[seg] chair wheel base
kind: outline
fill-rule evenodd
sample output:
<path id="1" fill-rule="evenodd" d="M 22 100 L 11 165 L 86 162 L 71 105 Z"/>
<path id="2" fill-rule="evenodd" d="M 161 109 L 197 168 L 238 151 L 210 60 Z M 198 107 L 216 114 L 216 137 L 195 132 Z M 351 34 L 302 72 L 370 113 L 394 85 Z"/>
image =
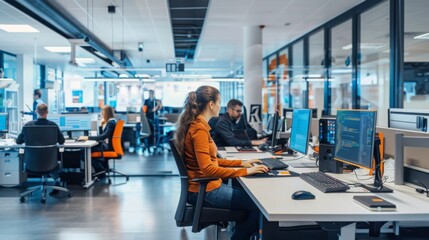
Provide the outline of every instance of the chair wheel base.
<path id="1" fill-rule="evenodd" d="M 20 200 L 19 198 L 20 203 L 24 203 L 25 202 L 25 198 L 24 197 L 20 197 Z"/>
<path id="2" fill-rule="evenodd" d="M 43 198 L 39 201 L 43 204 L 47 203 L 46 202 L 46 198 Z"/>

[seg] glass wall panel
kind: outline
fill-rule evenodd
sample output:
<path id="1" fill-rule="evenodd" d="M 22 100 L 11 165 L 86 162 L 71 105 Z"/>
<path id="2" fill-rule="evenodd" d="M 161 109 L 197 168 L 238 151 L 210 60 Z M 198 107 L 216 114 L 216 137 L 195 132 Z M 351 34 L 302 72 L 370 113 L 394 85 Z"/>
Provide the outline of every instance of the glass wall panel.
<path id="1" fill-rule="evenodd" d="M 378 125 L 384 126 L 388 127 L 387 117 L 387 113 L 389 106 L 390 71 L 389 51 L 390 47 L 389 40 L 389 7 L 390 3 L 387 1 L 365 12 L 361 16 L 361 31 L 360 54 L 357 56 L 360 57 L 360 94 L 361 98 L 360 103 L 362 109 L 373 109 L 378 111 Z"/>
<path id="2" fill-rule="evenodd" d="M 292 80 L 290 89 L 291 99 L 291 108 L 304 108 L 304 99 L 306 90 L 306 84 L 304 74 L 304 45 L 302 40 L 292 46 Z"/>
<path id="3" fill-rule="evenodd" d="M 352 21 L 349 20 L 331 29 L 332 30 L 331 59 L 331 95 L 331 114 L 335 115 L 337 109 L 348 109 L 352 107 L 352 97 L 351 93 L 352 73 Z"/>
<path id="4" fill-rule="evenodd" d="M 279 63 L 277 71 L 277 75 L 279 80 L 279 86 L 280 90 L 279 97 L 280 101 L 280 105 L 279 109 L 285 108 L 289 108 L 290 106 L 290 98 L 289 83 L 290 85 L 289 76 L 289 57 L 288 48 L 284 48 L 286 49 L 282 49 L 279 53 Z M 282 114 L 282 110 L 278 113 Z"/>
<path id="5" fill-rule="evenodd" d="M 3 61 L 4 70 L 3 68 L 5 78 L 10 78 L 16 80 L 17 61 L 17 60 L 16 56 L 4 53 L 3 56 Z"/>
<path id="6" fill-rule="evenodd" d="M 404 16 L 405 20 L 404 33 L 404 87 L 404 108 L 417 109 L 428 109 L 429 103 L 429 19 L 428 15 L 429 11 L 429 1 L 425 0 L 415 0 L 411 1 L 404 1 L 405 5 Z"/>
<path id="7" fill-rule="evenodd" d="M 308 106 L 310 108 L 318 108 L 318 116 L 321 116 L 321 112 L 324 107 L 324 57 L 325 53 L 324 48 L 324 32 L 325 31 L 321 30 L 314 34 L 309 37 L 309 59 L 308 74 L 307 78 L 308 82 L 309 99 Z"/>
<path id="8" fill-rule="evenodd" d="M 262 88 L 263 100 L 264 104 L 263 105 L 263 113 L 266 114 L 270 114 L 274 113 L 277 106 L 278 106 L 277 89 L 277 79 L 276 75 L 277 65 L 277 58 L 275 54 L 268 58 L 267 78 L 265 80 L 263 90 Z"/>

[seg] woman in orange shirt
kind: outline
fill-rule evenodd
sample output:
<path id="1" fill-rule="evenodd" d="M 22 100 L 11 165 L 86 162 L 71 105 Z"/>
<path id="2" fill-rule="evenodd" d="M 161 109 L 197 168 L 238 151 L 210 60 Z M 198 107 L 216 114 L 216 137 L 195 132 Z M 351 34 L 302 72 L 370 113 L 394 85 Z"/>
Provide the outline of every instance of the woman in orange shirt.
<path id="1" fill-rule="evenodd" d="M 185 109 L 180 118 L 178 127 L 176 133 L 176 146 L 184 158 L 188 173 L 188 178 L 191 180 L 195 178 L 214 177 L 220 178 L 218 180 L 210 182 L 207 186 L 204 205 L 217 208 L 239 209 L 248 211 L 248 216 L 243 222 L 237 222 L 234 233 L 231 239 L 249 239 L 252 235 L 258 231 L 259 210 L 247 194 L 242 188 L 236 188 L 222 183 L 222 179 L 229 178 L 233 178 L 267 172 L 269 170 L 263 165 L 252 166 L 260 160 L 251 160 L 247 161 L 237 160 L 227 160 L 217 158 L 217 148 L 209 133 L 210 129 L 208 122 L 210 118 L 219 116 L 220 104 L 220 93 L 216 88 L 209 86 L 201 86 L 194 92 L 190 92 L 185 102 Z M 199 183 L 189 182 L 189 187 L 188 202 L 195 205 L 198 195 Z"/>

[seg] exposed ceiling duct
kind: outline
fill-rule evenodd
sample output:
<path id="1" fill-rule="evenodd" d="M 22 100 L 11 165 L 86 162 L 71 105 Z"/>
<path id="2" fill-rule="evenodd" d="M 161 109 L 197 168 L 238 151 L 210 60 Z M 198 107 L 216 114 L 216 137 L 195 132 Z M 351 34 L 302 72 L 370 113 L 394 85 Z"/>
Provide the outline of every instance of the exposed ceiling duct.
<path id="1" fill-rule="evenodd" d="M 169 5 L 173 35 L 176 58 L 183 58 L 186 60 L 193 60 L 195 52 L 202 30 L 206 14 L 208 8 L 209 0 L 169 0 Z"/>
<path id="2" fill-rule="evenodd" d="M 113 66 L 124 67 L 131 66 L 131 63 L 123 50 L 121 54 L 121 59 L 116 58 L 113 54 L 113 51 L 94 35 L 90 32 L 81 24 L 70 15 L 66 15 L 66 11 L 62 10 L 60 6 L 54 6 L 49 0 L 34 0 L 30 1 L 26 0 L 4 0 L 9 4 L 20 10 L 64 37 L 68 39 L 84 39 L 88 46 L 82 46 L 82 48 L 92 53 L 99 58 Z"/>

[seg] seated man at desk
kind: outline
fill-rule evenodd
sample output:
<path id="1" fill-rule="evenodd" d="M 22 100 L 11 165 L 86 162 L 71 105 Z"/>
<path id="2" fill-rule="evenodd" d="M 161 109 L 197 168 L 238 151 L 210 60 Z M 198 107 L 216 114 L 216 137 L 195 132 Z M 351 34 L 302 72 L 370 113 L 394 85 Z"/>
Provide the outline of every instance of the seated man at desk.
<path id="1" fill-rule="evenodd" d="M 82 141 L 91 140 L 101 141 L 99 144 L 91 148 L 92 152 L 101 152 L 101 147 L 105 151 L 113 151 L 112 140 L 113 135 L 116 124 L 116 120 L 114 115 L 114 111 L 112 107 L 108 105 L 102 107 L 100 113 L 102 118 L 101 125 L 100 134 L 96 136 L 81 136 L 77 139 Z M 96 173 L 103 171 L 107 168 L 107 163 L 103 162 L 101 158 L 97 159 L 93 159 L 92 165 Z M 100 177 L 105 177 L 105 175 L 101 175 Z"/>
<path id="2" fill-rule="evenodd" d="M 53 125 L 57 126 L 58 130 L 57 132 L 58 138 L 57 136 L 58 142 L 59 144 L 63 144 L 65 141 L 65 139 L 59 128 L 57 124 L 47 119 L 48 111 L 48 106 L 44 103 L 39 103 L 36 108 L 36 112 L 38 116 L 38 118 L 37 119 L 26 123 L 24 126 L 45 125 Z M 24 135 L 22 131 L 18 136 L 16 140 L 17 145 L 18 144 L 24 144 Z"/>
<path id="3" fill-rule="evenodd" d="M 217 146 L 244 146 L 259 145 L 266 142 L 266 139 L 257 140 L 243 139 L 238 139 L 234 134 L 234 130 L 239 129 L 244 129 L 250 138 L 248 131 L 255 130 L 249 126 L 246 119 L 242 119 L 244 122 L 244 126 L 239 126 L 240 118 L 242 118 L 243 108 L 243 103 L 236 99 L 231 99 L 227 105 L 227 112 L 223 115 L 219 117 L 217 121 L 212 128 L 211 135 Z"/>
<path id="4" fill-rule="evenodd" d="M 39 103 L 36 107 L 36 111 L 38 118 L 35 120 L 26 123 L 24 126 L 36 126 L 53 125 L 57 126 L 57 140 L 59 144 L 64 144 L 65 140 L 65 139 L 59 128 L 57 124 L 47 119 L 48 111 L 48 106 L 44 103 Z M 21 144 L 25 143 L 25 137 L 23 132 L 21 132 L 18 136 L 16 140 L 16 144 Z M 54 194 L 59 193 L 59 190 L 53 189 L 50 194 Z M 54 178 L 58 178 L 58 176 L 54 176 Z"/>

